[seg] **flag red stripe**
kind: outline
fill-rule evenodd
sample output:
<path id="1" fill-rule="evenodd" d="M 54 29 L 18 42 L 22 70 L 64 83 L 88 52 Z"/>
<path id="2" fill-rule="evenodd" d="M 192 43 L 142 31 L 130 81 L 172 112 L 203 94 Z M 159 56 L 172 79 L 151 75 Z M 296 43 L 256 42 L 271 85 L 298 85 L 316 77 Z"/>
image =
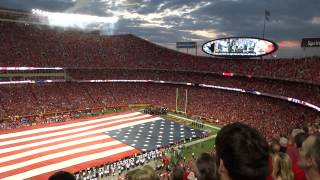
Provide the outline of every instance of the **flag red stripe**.
<path id="1" fill-rule="evenodd" d="M 64 143 L 75 141 L 83 139 L 84 137 L 75 137 L 77 138 L 72 138 L 60 141 L 50 143 L 42 145 L 26 148 L 17 150 L 4 153 L 0 154 L 0 157 L 4 157 L 20 153 L 28 151 L 37 149 L 46 147 Z M 93 134 L 85 136 L 86 139 L 87 138 L 91 138 L 102 134 L 100 133 L 95 133 L 97 134 Z M 107 134 L 106 137 L 107 138 L 108 138 Z"/>
<path id="2" fill-rule="evenodd" d="M 62 129 L 46 131 L 44 132 L 35 133 L 21 136 L 13 137 L 2 139 L 0 139 L 0 145 L 1 143 L 2 142 L 9 141 L 18 139 L 31 137 L 35 136 L 39 136 L 41 135 L 54 133 L 64 131 L 76 129 L 90 126 L 102 124 L 107 123 L 116 122 L 125 119 L 130 118 L 134 118 L 145 115 L 143 114 L 139 114 L 141 115 L 137 115 L 128 117 L 114 119 L 110 120 L 106 120 L 101 122 L 99 122 L 83 125 L 79 125 L 75 127 L 67 127 Z M 94 120 L 99 120 L 97 119 L 91 119 Z M 71 124 L 75 124 L 73 123 L 68 123 Z M 150 115 L 149 119 L 151 117 Z M 111 123 L 110 125 L 112 125 Z"/>
<path id="3" fill-rule="evenodd" d="M 30 130 L 42 128 L 57 126 L 65 125 L 67 124 L 80 122 L 94 120 L 100 118 L 105 118 L 114 116 L 123 115 L 135 112 L 138 112 L 136 111 L 125 111 L 127 112 L 122 112 L 109 114 L 96 116 L 95 115 L 94 119 L 91 117 L 85 117 L 85 118 L 69 120 L 65 122 L 61 122 L 48 124 L 41 124 L 32 126 L 24 127 L 19 128 L 15 129 L 1 130 L 1 134 L 8 134 L 20 132 Z"/>
<path id="4" fill-rule="evenodd" d="M 0 167 L 6 166 L 18 163 L 19 162 L 23 162 L 36 158 L 44 156 L 51 154 L 62 152 L 69 150 L 76 149 L 74 148 L 79 148 L 93 145 L 98 144 L 114 141 L 112 138 L 109 138 L 101 140 L 85 143 L 79 144 L 71 146 L 69 146 L 62 148 L 52 150 L 44 152 L 39 153 L 35 153 L 35 154 L 20 158 L 4 162 L 0 162 Z M 57 144 L 59 144 L 58 142 Z"/>
<path id="5" fill-rule="evenodd" d="M 91 154 L 102 152 L 104 151 L 127 146 L 126 144 L 117 144 L 119 145 L 115 145 L 97 149 L 92 150 L 83 152 L 81 152 L 65 156 L 48 160 L 44 161 L 34 164 L 19 168 L 9 171 L 3 172 L 5 173 L 0 173 L 0 178 L 2 178 L 15 174 L 17 174 L 25 172 L 28 170 L 39 168 L 44 166 L 61 162 L 74 158 L 75 158 Z M 38 157 L 37 155 L 33 155 L 32 158 L 33 159 Z M 16 161 L 16 163 L 22 162 L 20 161 Z M 76 146 L 75 148 L 77 148 Z"/>
<path id="6" fill-rule="evenodd" d="M 133 150 L 121 153 L 111 156 L 104 158 L 98 159 L 93 161 L 89 161 L 84 163 L 78 164 L 78 165 L 62 169 L 61 170 L 67 171 L 73 173 L 78 172 L 85 169 L 89 167 L 93 167 L 95 166 L 104 164 L 108 162 L 114 162 L 120 159 L 125 157 L 129 157 L 137 153 L 140 153 L 140 151 L 136 149 Z M 41 180 L 48 179 L 51 175 L 60 170 L 55 170 L 57 171 L 54 171 L 30 178 L 28 179 L 37 180 Z"/>

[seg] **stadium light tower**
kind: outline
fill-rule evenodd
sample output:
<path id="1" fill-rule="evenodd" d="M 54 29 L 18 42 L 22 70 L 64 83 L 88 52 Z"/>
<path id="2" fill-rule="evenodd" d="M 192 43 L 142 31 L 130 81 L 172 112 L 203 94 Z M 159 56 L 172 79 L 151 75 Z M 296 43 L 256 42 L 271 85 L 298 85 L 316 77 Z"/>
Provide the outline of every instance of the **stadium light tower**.
<path id="1" fill-rule="evenodd" d="M 269 19 L 270 15 L 270 12 L 267 10 L 265 10 L 264 24 L 263 29 L 263 33 L 262 37 L 264 38 L 265 37 L 265 33 L 266 21 L 267 21 L 271 20 Z"/>

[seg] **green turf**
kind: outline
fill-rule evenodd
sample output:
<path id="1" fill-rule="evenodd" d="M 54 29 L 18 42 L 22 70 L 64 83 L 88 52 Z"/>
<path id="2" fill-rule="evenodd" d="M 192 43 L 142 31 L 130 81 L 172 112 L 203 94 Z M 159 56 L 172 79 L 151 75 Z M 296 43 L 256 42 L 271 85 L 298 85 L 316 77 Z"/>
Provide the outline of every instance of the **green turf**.
<path id="1" fill-rule="evenodd" d="M 210 152 L 214 149 L 215 145 L 215 138 L 213 138 L 190 146 L 185 148 L 181 156 L 186 158 L 186 160 L 188 160 L 192 159 L 192 153 L 194 153 L 195 157 L 199 156 L 202 153 L 206 152 Z M 205 125 L 203 129 L 208 130 L 210 131 L 209 136 L 212 136 L 217 134 L 219 130 L 218 129 L 206 126 Z M 178 161 L 176 157 L 171 154 L 171 158 L 175 160 L 172 161 Z M 172 113 L 174 114 L 181 117 L 187 118 L 189 117 L 181 116 L 180 114 Z M 188 126 L 192 127 L 191 124 L 192 123 L 187 122 Z M 217 127 L 221 127 L 215 125 L 209 124 L 209 125 Z M 180 119 L 180 120 L 185 122 L 184 120 Z M 191 119 L 193 118 L 188 118 Z"/>
<path id="2" fill-rule="evenodd" d="M 185 149 L 182 154 L 183 157 L 186 157 L 186 160 L 188 160 L 192 158 L 192 153 L 196 154 L 195 155 L 195 156 L 199 156 L 201 153 L 208 152 L 212 151 L 214 147 L 215 141 L 215 139 L 209 139 L 209 140 L 193 145 L 185 148 Z"/>

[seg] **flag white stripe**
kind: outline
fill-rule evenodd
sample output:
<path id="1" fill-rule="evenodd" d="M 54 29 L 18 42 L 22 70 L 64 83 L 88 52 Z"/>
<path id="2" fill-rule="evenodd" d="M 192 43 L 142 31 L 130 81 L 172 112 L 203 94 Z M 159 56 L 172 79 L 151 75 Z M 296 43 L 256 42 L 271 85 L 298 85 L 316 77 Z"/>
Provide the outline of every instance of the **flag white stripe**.
<path id="1" fill-rule="evenodd" d="M 85 143 L 92 142 L 105 139 L 108 139 L 108 136 L 104 135 L 100 135 L 102 136 L 95 136 L 90 138 L 82 139 L 74 141 L 64 143 L 60 144 L 56 144 L 51 146 L 35 149 L 29 151 L 25 151 L 21 153 L 16 154 L 9 156 L 7 156 L 0 158 L 0 164 L 5 162 L 8 161 L 21 158 L 23 157 L 30 156 L 36 154 L 61 148 L 69 147 L 72 146 Z"/>
<path id="2" fill-rule="evenodd" d="M 109 131 L 120 129 L 136 125 L 140 124 L 155 121 L 163 119 L 159 117 L 155 117 L 153 118 L 147 119 L 123 124 L 115 126 L 102 129 L 95 130 L 93 131 L 89 131 L 62 137 L 59 138 L 42 141 L 37 142 L 35 143 L 27 144 L 19 146 L 12 147 L 8 148 L 0 149 L 0 154 L 16 150 L 18 150 L 31 147 L 42 145 L 59 141 L 75 138 L 79 137 L 83 137 L 94 134 Z M 106 137 L 110 137 L 108 136 L 106 135 Z"/>
<path id="3" fill-rule="evenodd" d="M 40 139 L 57 136 L 62 135 L 64 135 L 78 132 L 93 129 L 99 127 L 104 126 L 115 123 L 120 122 L 131 120 L 141 119 L 144 118 L 152 116 L 150 115 L 142 115 L 144 116 L 139 116 L 131 118 L 127 118 L 113 121 L 99 124 L 95 125 L 87 126 L 79 128 L 68 130 L 51 133 L 46 133 L 42 135 L 33 136 L 29 137 L 12 140 L 1 142 L 0 141 L 0 146 L 6 145 L 23 142 L 35 140 Z"/>
<path id="4" fill-rule="evenodd" d="M 16 169 L 34 164 L 43 162 L 44 161 L 51 160 L 57 158 L 66 156 L 74 154 L 102 148 L 104 148 L 115 145 L 120 144 L 122 143 L 119 141 L 112 141 L 110 142 L 97 144 L 89 146 L 78 148 L 73 149 L 55 153 L 32 159 L 30 160 L 19 163 L 14 164 L 12 165 L 0 167 L 0 173 L 7 172 L 5 171 L 10 171 Z"/>
<path id="5" fill-rule="evenodd" d="M 98 153 L 92 154 L 86 156 L 82 156 L 77 158 L 71 159 L 58 163 L 53 164 L 39 168 L 34 169 L 23 173 L 18 174 L 1 179 L 3 180 L 10 180 L 25 179 L 43 174 L 53 171 L 58 170 L 69 167 L 79 164 L 98 159 L 111 156 L 128 151 L 133 150 L 135 148 L 128 146 L 124 147 L 122 147 Z"/>
<path id="6" fill-rule="evenodd" d="M 94 124 L 100 122 L 111 120 L 124 118 L 138 115 L 143 114 L 139 112 L 135 112 L 133 113 L 126 114 L 122 115 L 118 115 L 104 118 L 98 118 L 100 119 L 86 121 L 69 124 L 59 126 L 47 127 L 36 129 L 24 131 L 13 133 L 6 134 L 0 135 L 0 139 L 4 139 L 9 138 L 16 137 L 33 134 L 36 133 L 46 132 L 55 130 L 59 130 L 73 127 L 86 125 L 90 124 Z"/>

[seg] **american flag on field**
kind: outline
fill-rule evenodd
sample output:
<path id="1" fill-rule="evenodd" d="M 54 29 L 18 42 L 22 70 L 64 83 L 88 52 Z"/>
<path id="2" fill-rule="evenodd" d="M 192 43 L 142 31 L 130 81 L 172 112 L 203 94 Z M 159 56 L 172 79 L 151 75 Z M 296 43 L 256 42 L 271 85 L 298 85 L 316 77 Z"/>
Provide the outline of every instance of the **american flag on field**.
<path id="1" fill-rule="evenodd" d="M 150 122 L 129 127 L 111 131 L 105 133 L 118 140 L 142 151 L 148 151 L 153 150 L 160 147 L 164 147 L 169 145 L 174 144 L 184 139 L 196 138 L 202 136 L 203 132 L 197 129 L 190 128 L 183 125 L 178 124 L 174 122 L 162 119 Z"/>
<path id="2" fill-rule="evenodd" d="M 0 179 L 12 180 L 29 179 L 46 179 L 55 172 L 61 170 L 65 170 L 71 172 L 76 172 L 85 168 L 110 162 L 144 151 L 152 150 L 161 146 L 165 146 L 183 139 L 195 138 L 203 135 L 200 130 L 189 128 L 174 122 L 168 121 L 161 118 L 133 111 L 120 113 L 92 118 L 66 122 L 44 127 L 32 127 L 14 130 L 4 131 L 0 132 Z"/>

